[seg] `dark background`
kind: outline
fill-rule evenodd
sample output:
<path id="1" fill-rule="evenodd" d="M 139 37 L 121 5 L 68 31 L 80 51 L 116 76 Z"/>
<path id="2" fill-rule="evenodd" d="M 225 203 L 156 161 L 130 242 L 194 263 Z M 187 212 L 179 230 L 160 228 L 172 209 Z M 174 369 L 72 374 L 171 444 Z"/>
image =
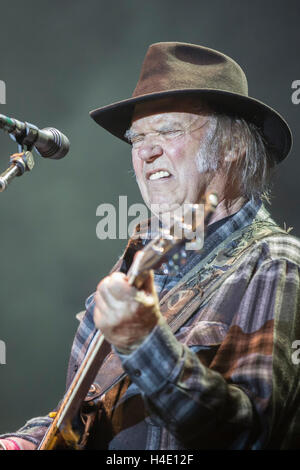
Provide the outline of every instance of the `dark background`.
<path id="1" fill-rule="evenodd" d="M 300 78 L 299 45 L 299 1 L 179 0 L 112 0 L 58 1 L 16 0 L 11 3 L 0 1 L 0 80 L 5 80 L 7 89 L 6 104 L 0 105 L 0 113 L 33 123 L 41 127 L 54 126 L 68 135 L 71 142 L 70 154 L 62 161 L 49 161 L 36 157 L 36 166 L 32 172 L 13 182 L 6 192 L 0 194 L 1 253 L 0 314 L 0 340 L 5 341 L 7 350 L 6 365 L 0 365 L 0 432 L 14 431 L 29 418 L 49 412 L 63 395 L 67 362 L 73 337 L 78 323 L 74 315 L 84 308 L 84 301 L 111 267 L 123 249 L 126 240 L 99 240 L 96 236 L 96 207 L 102 203 L 113 203 L 117 208 L 119 195 L 128 195 L 128 204 L 141 201 L 131 169 L 130 148 L 97 126 L 87 114 L 91 109 L 129 97 L 135 87 L 141 64 L 149 44 L 161 41 L 181 41 L 204 45 L 228 54 L 240 64 L 247 74 L 250 94 L 278 110 L 288 121 L 294 133 L 294 147 L 288 159 L 280 165 L 273 192 L 272 213 L 277 221 L 293 227 L 296 235 L 300 235 L 299 196 L 299 129 L 300 107 L 291 102 L 291 83 Z M 0 170 L 7 168 L 9 155 L 17 148 L 5 133 L 0 133 Z"/>

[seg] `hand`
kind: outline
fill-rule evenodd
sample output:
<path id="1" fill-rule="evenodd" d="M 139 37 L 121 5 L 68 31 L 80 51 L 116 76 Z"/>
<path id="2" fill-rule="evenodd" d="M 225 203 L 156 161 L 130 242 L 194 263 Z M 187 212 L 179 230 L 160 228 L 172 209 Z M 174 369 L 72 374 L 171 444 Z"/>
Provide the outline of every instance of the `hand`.
<path id="1" fill-rule="evenodd" d="M 110 275 L 105 278 L 98 284 L 95 296 L 94 321 L 96 327 L 101 330 L 107 341 L 114 345 L 121 353 L 129 353 L 136 349 L 144 340 L 149 334 L 162 316 L 159 309 L 159 302 L 154 286 L 153 273 L 152 270 L 140 290 L 130 285 L 125 274 L 117 272 Z"/>

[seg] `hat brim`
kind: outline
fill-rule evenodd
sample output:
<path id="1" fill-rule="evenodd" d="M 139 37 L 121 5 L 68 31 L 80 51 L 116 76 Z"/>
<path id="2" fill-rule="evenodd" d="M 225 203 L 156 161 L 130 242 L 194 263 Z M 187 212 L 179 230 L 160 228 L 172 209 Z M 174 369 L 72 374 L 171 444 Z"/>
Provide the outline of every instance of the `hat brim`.
<path id="1" fill-rule="evenodd" d="M 222 90 L 212 89 L 181 89 L 179 90 L 170 90 L 162 92 L 157 92 L 139 96 L 111 104 L 91 111 L 90 116 L 102 127 L 115 136 L 128 143 L 124 133 L 130 128 L 134 111 L 135 105 L 142 102 L 157 101 L 163 98 L 171 96 L 181 96 L 185 97 L 192 96 L 198 97 L 217 111 L 236 115 L 256 124 L 261 130 L 266 140 L 273 150 L 277 163 L 286 158 L 292 147 L 292 133 L 287 123 L 279 113 L 267 105 L 254 98 Z"/>

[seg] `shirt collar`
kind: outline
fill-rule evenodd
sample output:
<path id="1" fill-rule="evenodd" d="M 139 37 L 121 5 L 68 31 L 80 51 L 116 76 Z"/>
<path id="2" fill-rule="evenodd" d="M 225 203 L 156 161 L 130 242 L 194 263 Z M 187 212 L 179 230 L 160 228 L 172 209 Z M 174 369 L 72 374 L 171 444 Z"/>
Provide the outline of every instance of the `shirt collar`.
<path id="1" fill-rule="evenodd" d="M 251 200 L 246 202 L 242 208 L 232 216 L 221 220 L 225 221 L 215 230 L 211 234 L 204 238 L 204 245 L 203 250 L 207 253 L 213 248 L 221 243 L 234 232 L 246 226 L 251 224 L 257 215 L 259 210 L 262 206 L 262 200 Z"/>

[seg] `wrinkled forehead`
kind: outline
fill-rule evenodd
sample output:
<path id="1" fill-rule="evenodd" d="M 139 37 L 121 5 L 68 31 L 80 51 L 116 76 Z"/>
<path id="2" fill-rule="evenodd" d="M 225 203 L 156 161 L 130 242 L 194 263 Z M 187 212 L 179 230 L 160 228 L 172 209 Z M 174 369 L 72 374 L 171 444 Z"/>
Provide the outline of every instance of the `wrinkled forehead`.
<path id="1" fill-rule="evenodd" d="M 189 122 L 201 115 L 206 116 L 211 113 L 208 107 L 204 104 L 195 101 L 195 99 L 187 98 L 181 98 L 180 100 L 173 97 L 168 97 L 160 100 L 137 104 L 133 113 L 132 124 L 131 128 L 135 128 L 147 123 L 152 123 L 164 121 L 170 121 L 168 122 L 176 121 Z"/>

